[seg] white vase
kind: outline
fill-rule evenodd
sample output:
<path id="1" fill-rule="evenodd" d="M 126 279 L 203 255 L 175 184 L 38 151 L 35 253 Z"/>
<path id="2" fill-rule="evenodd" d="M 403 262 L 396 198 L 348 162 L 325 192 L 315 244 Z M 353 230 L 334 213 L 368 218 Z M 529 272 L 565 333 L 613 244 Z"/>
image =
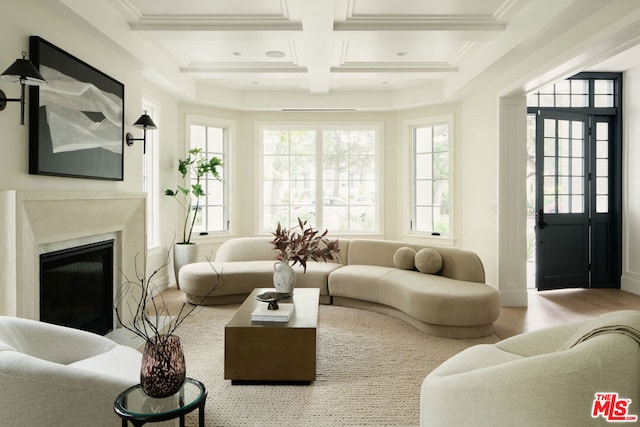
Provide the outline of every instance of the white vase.
<path id="1" fill-rule="evenodd" d="M 174 270 L 177 286 L 180 290 L 179 277 L 179 270 L 185 265 L 192 263 L 197 262 L 198 258 L 198 246 L 193 243 L 185 244 L 186 243 L 174 244 L 173 249 L 173 254 Z"/>
<path id="2" fill-rule="evenodd" d="M 295 271 L 287 262 L 279 261 L 274 264 L 273 282 L 276 292 L 283 293 L 292 293 L 295 286 L 296 278 Z"/>

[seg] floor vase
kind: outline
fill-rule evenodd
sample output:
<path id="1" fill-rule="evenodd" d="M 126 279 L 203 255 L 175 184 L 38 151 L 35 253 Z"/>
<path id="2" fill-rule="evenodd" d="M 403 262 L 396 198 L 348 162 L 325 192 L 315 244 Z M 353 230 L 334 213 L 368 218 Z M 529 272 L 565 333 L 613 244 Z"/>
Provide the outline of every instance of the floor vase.
<path id="1" fill-rule="evenodd" d="M 179 272 L 181 268 L 185 265 L 192 263 L 197 262 L 198 258 L 198 245 L 191 243 L 183 243 L 179 244 L 175 244 L 173 247 L 173 254 L 174 270 L 177 288 L 180 289 L 179 278 Z"/>

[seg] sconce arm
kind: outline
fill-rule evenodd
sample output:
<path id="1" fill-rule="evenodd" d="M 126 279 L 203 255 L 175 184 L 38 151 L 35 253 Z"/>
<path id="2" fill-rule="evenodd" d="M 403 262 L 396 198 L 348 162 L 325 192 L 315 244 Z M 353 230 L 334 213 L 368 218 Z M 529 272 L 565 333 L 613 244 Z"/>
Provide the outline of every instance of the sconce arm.
<path id="1" fill-rule="evenodd" d="M 1 90 L 0 91 L 0 111 L 2 111 L 5 109 L 8 102 L 20 102 L 23 100 L 20 98 L 7 98 L 5 92 Z"/>

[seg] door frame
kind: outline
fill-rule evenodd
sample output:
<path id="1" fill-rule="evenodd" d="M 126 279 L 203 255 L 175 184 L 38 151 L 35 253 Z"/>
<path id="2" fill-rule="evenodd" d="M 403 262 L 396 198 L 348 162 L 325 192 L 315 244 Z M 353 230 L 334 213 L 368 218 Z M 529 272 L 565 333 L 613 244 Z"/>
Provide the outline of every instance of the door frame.
<path id="1" fill-rule="evenodd" d="M 548 111 L 553 112 L 575 113 L 587 116 L 607 116 L 611 117 L 613 150 L 610 150 L 611 161 L 613 165 L 610 169 L 609 193 L 613 198 L 613 203 L 610 203 L 612 227 L 611 244 L 612 248 L 610 252 L 611 260 L 610 265 L 612 270 L 610 275 L 612 282 L 606 287 L 620 289 L 622 269 L 622 228 L 623 164 L 622 160 L 623 150 L 622 120 L 623 114 L 622 107 L 623 103 L 622 78 L 622 73 L 586 72 L 577 74 L 567 79 L 589 79 L 589 106 L 594 105 L 594 79 L 609 79 L 614 81 L 614 106 L 605 108 L 586 107 L 582 108 L 558 107 L 527 107 L 527 114 L 535 114 L 538 118 L 538 112 Z M 536 205 L 536 212 L 540 209 Z"/>

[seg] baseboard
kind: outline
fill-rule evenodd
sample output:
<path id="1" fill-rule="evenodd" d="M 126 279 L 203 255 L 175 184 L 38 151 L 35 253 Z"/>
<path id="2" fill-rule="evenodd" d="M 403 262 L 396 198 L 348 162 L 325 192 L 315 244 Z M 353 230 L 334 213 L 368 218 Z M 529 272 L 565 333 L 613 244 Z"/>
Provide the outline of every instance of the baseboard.
<path id="1" fill-rule="evenodd" d="M 502 307 L 528 307 L 528 292 L 525 288 L 524 290 L 514 290 L 500 291 L 500 299 Z"/>
<path id="2" fill-rule="evenodd" d="M 621 278 L 621 290 L 635 294 L 640 295 L 640 275 L 635 274 L 631 273 L 632 274 L 624 274 Z"/>

